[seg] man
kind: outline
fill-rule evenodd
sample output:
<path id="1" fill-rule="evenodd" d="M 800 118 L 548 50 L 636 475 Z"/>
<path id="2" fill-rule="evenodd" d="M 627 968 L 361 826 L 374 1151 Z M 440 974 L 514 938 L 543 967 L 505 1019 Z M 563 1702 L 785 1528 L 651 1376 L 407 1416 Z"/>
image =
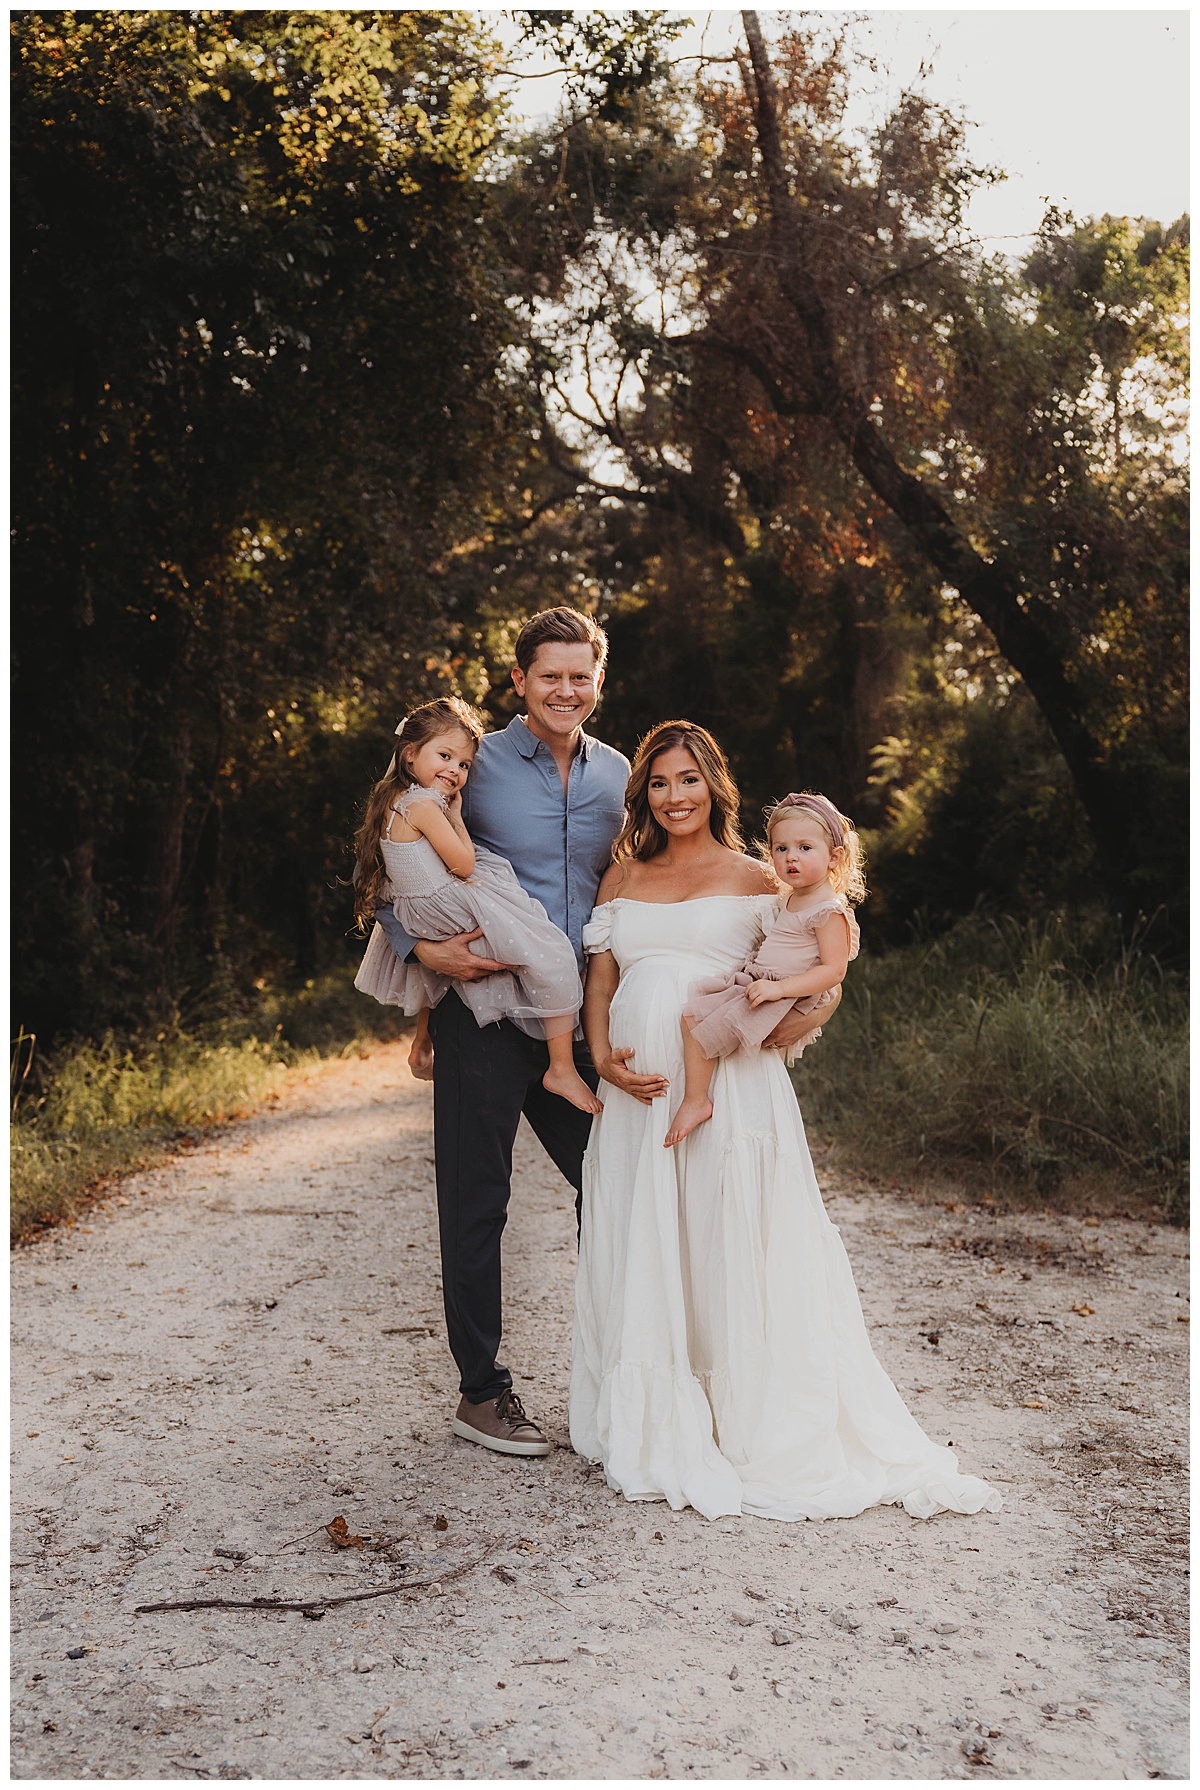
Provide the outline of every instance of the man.
<path id="1" fill-rule="evenodd" d="M 580 1201 L 582 1162 L 592 1118 L 541 1086 L 548 1063 L 547 1047 L 506 1020 L 482 1029 L 452 990 L 433 1010 L 435 1164 L 448 1343 L 460 1372 L 461 1400 L 452 1424 L 456 1434 L 501 1453 L 546 1456 L 551 1445 L 514 1392 L 510 1373 L 496 1360 L 501 1338 L 501 1242 L 510 1191 L 512 1145 L 522 1113 Z M 463 818 L 474 840 L 508 859 L 522 885 L 570 939 L 583 972 L 582 933 L 623 821 L 628 760 L 583 730 L 602 693 L 607 636 L 587 615 L 564 606 L 532 616 L 518 635 L 512 680 L 526 713 L 481 741 L 463 795 Z M 412 940 L 388 907 L 377 914 L 396 952 L 450 977 L 470 982 L 508 967 L 470 950 L 479 930 L 439 942 Z M 611 1070 L 612 1083 L 631 1093 L 656 1079 L 621 1061 Z M 770 1042 L 790 1046 L 812 1022 L 789 1014 Z M 586 1046 L 575 1045 L 577 1068 L 592 1088 L 598 1083 Z"/>

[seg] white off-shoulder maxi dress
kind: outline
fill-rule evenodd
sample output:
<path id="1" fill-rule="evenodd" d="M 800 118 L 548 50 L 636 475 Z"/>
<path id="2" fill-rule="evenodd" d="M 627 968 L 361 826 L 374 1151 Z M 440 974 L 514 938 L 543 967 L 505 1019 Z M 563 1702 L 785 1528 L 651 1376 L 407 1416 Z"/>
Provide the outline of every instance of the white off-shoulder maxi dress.
<path id="1" fill-rule="evenodd" d="M 583 936 L 587 951 L 612 950 L 621 973 L 610 1016 L 610 1042 L 636 1051 L 632 1067 L 669 1076 L 671 1095 L 647 1106 L 605 1083 L 585 1162 L 570 1391 L 570 1434 L 580 1455 L 603 1464 L 609 1484 L 632 1500 L 664 1500 L 673 1508 L 693 1507 L 709 1518 L 745 1513 L 785 1520 L 849 1517 L 877 1504 L 899 1503 L 913 1516 L 1000 1509 L 999 1495 L 981 1479 L 960 1473 L 955 1455 L 926 1436 L 872 1352 L 846 1251 L 823 1206 L 793 1088 L 778 1052 L 749 1047 L 718 1061 L 712 1083 L 713 1117 L 672 1151 L 663 1138 L 684 1084 L 680 1016 L 690 984 L 734 970 L 757 946 L 774 912 L 774 898 L 718 896 L 664 905 L 617 899 L 596 908 Z"/>

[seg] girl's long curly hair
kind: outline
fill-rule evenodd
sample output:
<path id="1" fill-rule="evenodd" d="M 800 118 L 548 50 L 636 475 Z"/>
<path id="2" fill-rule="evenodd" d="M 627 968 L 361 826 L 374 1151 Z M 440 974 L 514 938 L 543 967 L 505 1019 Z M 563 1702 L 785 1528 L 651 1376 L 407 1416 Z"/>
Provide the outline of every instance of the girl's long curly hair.
<path id="1" fill-rule="evenodd" d="M 422 704 L 406 716 L 398 732 L 396 747 L 384 776 L 374 786 L 367 801 L 363 820 L 355 836 L 356 860 L 353 876 L 356 930 L 364 933 L 374 921 L 377 908 L 386 901 L 387 877 L 380 847 L 381 834 L 396 799 L 415 782 L 408 767 L 413 756 L 424 743 L 441 734 L 461 731 L 477 748 L 485 729 L 482 715 L 458 697 L 445 697 Z"/>
<path id="2" fill-rule="evenodd" d="M 644 861 L 654 857 L 666 847 L 667 836 L 650 811 L 648 785 L 655 759 L 673 748 L 683 747 L 692 755 L 711 794 L 710 827 L 714 839 L 735 852 L 743 851 L 743 840 L 738 821 L 739 795 L 727 761 L 718 743 L 706 729 L 685 719 L 661 723 L 644 736 L 637 749 L 626 788 L 626 823 L 614 846 L 614 861 L 629 858 Z"/>

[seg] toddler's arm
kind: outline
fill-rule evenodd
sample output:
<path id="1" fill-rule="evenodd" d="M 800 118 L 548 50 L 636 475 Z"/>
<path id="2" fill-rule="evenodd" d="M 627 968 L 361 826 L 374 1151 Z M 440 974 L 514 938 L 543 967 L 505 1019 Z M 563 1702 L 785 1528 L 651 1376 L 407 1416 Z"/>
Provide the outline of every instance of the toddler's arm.
<path id="1" fill-rule="evenodd" d="M 753 1007 L 772 1001 L 793 1001 L 830 990 L 842 983 L 848 968 L 850 944 L 850 929 L 844 915 L 835 912 L 822 924 L 814 929 L 820 955 L 820 962 L 812 968 L 796 976 L 775 980 L 764 979 L 750 984 L 747 990 L 747 999 Z"/>
<path id="2" fill-rule="evenodd" d="M 446 811 L 433 801 L 418 801 L 411 804 L 405 817 L 408 825 L 428 840 L 449 870 L 458 877 L 465 879 L 471 876 L 475 868 L 474 848 L 461 817 L 461 798 L 456 794 Z"/>

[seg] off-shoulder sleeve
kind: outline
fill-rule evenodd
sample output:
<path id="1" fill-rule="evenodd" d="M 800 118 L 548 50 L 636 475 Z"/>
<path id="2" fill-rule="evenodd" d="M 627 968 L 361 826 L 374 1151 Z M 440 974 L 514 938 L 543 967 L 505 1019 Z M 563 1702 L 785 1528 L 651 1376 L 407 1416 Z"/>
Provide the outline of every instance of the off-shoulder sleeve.
<path id="1" fill-rule="evenodd" d="M 775 922 L 781 907 L 787 899 L 787 893 L 763 894 L 756 899 L 756 912 L 765 933 L 771 929 Z"/>
<path id="2" fill-rule="evenodd" d="M 582 942 L 585 953 L 596 954 L 610 949 L 613 917 L 613 902 L 598 905 L 593 909 L 591 917 L 582 930 Z"/>

